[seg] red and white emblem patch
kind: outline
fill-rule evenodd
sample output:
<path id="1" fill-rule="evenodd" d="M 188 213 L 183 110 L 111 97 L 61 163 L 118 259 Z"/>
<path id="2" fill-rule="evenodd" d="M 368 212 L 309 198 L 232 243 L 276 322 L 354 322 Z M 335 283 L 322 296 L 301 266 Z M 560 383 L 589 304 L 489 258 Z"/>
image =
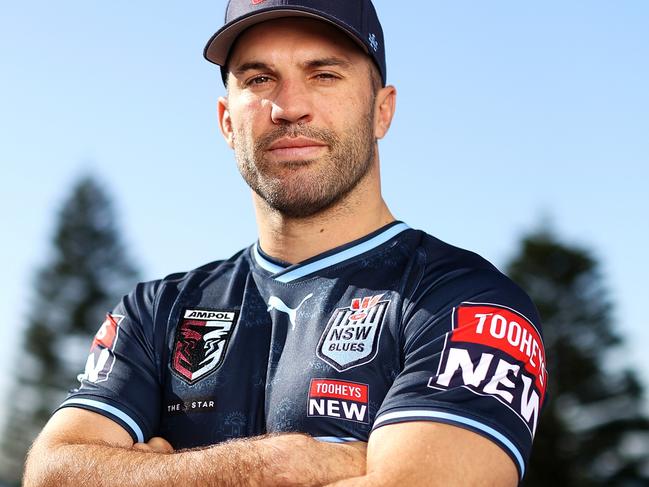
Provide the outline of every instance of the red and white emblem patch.
<path id="1" fill-rule="evenodd" d="M 189 309 L 184 311 L 183 317 L 178 325 L 172 357 L 172 370 L 185 381 L 192 384 L 219 368 L 225 357 L 225 353 L 236 323 L 237 311 L 230 311 Z"/>
<path id="2" fill-rule="evenodd" d="M 453 309 L 453 329 L 448 336 L 436 376 L 429 378 L 428 387 L 442 390 L 463 387 L 479 395 L 489 395 L 507 406 L 523 421 L 533 437 L 537 425 L 539 412 L 545 395 L 547 383 L 546 358 L 543 343 L 539 332 L 530 320 L 514 310 L 500 305 L 484 303 L 464 303 Z"/>

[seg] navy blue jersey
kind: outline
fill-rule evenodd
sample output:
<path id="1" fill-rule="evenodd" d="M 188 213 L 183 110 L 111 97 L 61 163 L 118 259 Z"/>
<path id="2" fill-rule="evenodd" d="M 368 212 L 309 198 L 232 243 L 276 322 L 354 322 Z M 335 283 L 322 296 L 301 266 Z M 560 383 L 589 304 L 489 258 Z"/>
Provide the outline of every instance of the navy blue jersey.
<path id="1" fill-rule="evenodd" d="M 139 285 L 108 315 L 94 340 L 80 387 L 72 391 L 62 406 L 82 407 L 102 414 L 121 424 L 138 442 L 157 436 L 165 437 L 176 449 L 214 444 L 228 439 L 274 432 L 303 432 L 325 441 L 367 441 L 372 430 L 389 424 L 415 420 L 436 421 L 467 428 L 494 441 L 508 453 L 523 474 L 545 394 L 546 377 L 545 356 L 537 311 L 525 293 L 483 258 L 396 222 L 362 238 L 293 266 L 271 259 L 256 244 L 225 261 L 215 262 L 195 270 Z"/>

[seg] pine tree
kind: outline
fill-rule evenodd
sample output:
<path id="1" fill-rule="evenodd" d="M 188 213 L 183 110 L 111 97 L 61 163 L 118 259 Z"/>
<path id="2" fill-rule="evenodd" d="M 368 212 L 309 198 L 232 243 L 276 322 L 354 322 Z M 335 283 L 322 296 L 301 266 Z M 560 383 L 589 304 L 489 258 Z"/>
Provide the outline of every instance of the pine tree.
<path id="1" fill-rule="evenodd" d="M 109 196 L 95 179 L 87 175 L 79 180 L 60 210 L 52 243 L 51 258 L 36 274 L 34 293 L 27 318 L 23 349 L 16 363 L 16 381 L 11 394 L 7 425 L 2 436 L 2 478 L 9 483 L 19 484 L 26 451 L 53 411 L 62 401 L 67 392 L 75 383 L 77 374 L 83 369 L 92 335 L 97 331 L 106 313 L 112 309 L 119 298 L 133 286 L 137 278 L 137 272 L 127 256 Z"/>
<path id="2" fill-rule="evenodd" d="M 622 342 L 612 317 L 613 306 L 607 293 L 598 263 L 588 250 L 559 242 L 550 230 L 541 230 L 523 239 L 520 251 L 507 268 L 509 276 L 527 291 L 538 308 L 542 319 L 549 374 L 549 402 L 543 412 L 535 441 L 529 468 L 523 485 L 527 487 L 567 486 L 574 487 L 629 487 L 649 485 L 647 470 L 649 455 L 649 421 L 643 413 L 643 389 L 634 371 L 620 367 L 613 359 Z"/>

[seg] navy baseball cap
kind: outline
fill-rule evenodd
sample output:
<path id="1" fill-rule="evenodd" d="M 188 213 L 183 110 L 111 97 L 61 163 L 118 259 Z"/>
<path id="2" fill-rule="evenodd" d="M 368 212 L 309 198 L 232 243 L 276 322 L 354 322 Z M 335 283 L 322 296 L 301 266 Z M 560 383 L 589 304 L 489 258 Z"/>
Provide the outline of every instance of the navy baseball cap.
<path id="1" fill-rule="evenodd" d="M 210 39 L 204 49 L 204 57 L 209 61 L 221 66 L 222 75 L 225 82 L 227 75 L 226 66 L 230 51 L 238 36 L 245 30 L 260 22 L 285 17 L 301 17 L 314 18 L 330 23 L 344 32 L 368 54 L 378 67 L 383 85 L 386 85 L 386 67 L 383 31 L 376 12 L 371 0 L 229 0 L 226 10 L 225 23 Z"/>

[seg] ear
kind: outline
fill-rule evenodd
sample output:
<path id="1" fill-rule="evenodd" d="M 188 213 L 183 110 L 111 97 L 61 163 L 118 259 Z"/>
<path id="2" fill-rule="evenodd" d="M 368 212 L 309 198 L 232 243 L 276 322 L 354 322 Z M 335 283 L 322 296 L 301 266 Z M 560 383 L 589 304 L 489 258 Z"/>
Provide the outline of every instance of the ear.
<path id="1" fill-rule="evenodd" d="M 229 147 L 233 149 L 234 148 L 233 139 L 233 133 L 232 122 L 229 111 L 228 106 L 228 102 L 227 98 L 223 97 L 218 97 L 218 114 L 219 126 L 225 140 Z"/>
<path id="2" fill-rule="evenodd" d="M 396 107 L 396 87 L 389 85 L 377 91 L 375 102 L 375 109 L 374 132 L 376 139 L 382 139 L 388 131 L 394 115 Z"/>

